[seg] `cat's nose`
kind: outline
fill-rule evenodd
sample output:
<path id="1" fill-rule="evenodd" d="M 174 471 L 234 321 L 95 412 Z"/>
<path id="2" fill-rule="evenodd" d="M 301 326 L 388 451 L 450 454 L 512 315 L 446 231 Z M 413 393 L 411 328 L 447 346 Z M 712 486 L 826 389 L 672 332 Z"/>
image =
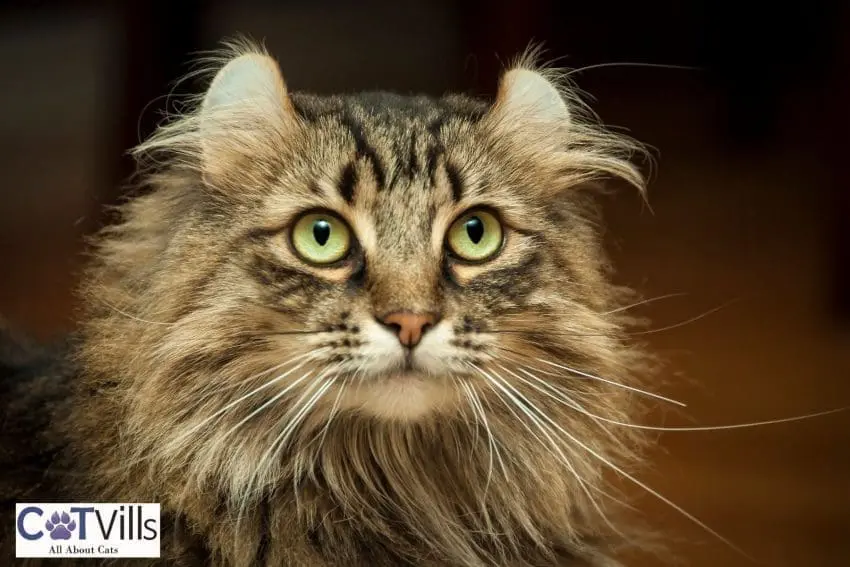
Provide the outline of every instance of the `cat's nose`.
<path id="1" fill-rule="evenodd" d="M 380 319 L 381 323 L 395 331 L 401 344 L 406 347 L 411 348 L 415 347 L 420 341 L 425 332 L 437 322 L 437 315 L 430 313 L 415 313 L 407 311 L 397 311 L 387 315 Z"/>

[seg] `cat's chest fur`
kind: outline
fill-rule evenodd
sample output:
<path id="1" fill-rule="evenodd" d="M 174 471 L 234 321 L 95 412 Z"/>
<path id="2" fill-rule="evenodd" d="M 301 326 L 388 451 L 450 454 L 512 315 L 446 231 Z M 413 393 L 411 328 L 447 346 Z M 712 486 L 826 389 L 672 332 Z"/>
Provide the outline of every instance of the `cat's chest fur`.
<path id="1" fill-rule="evenodd" d="M 312 491 L 312 505 L 316 512 L 325 514 L 317 526 L 309 528 L 298 521 L 297 501 L 285 487 L 237 521 L 234 513 L 225 509 L 218 500 L 197 494 L 189 496 L 187 510 L 192 517 L 163 510 L 162 560 L 149 564 L 188 567 L 218 565 L 224 566 L 373 567 L 446 567 L 444 560 L 409 561 L 402 556 L 416 553 L 412 540 L 393 542 L 391 538 L 380 538 L 358 529 L 357 520 L 340 513 L 337 503 Z M 0 340 L 0 380 L 3 423 L 0 447 L 0 492 L 4 497 L 4 507 L 11 515 L 15 502 L 53 502 L 102 501 L 92 481 L 98 472 L 82 466 L 74 456 L 79 449 L 60 428 L 67 420 L 79 391 L 74 390 L 75 368 L 67 359 L 70 352 L 66 344 L 45 350 L 6 334 Z M 4 522 L 0 550 L 7 558 L 14 553 L 14 538 L 10 522 Z M 557 562 L 538 564 L 567 567 L 589 565 L 566 552 Z M 118 492 L 130 493 L 138 501 L 157 501 L 157 494 L 134 493 L 130 486 Z M 80 560 L 79 565 L 97 565 L 99 560 Z M 321 525 L 336 526 L 332 534 Z M 144 561 L 132 560 L 127 564 L 140 565 Z M 30 560 L 29 565 L 38 565 L 37 560 Z"/>
<path id="2" fill-rule="evenodd" d="M 225 567 L 255 566 L 280 567 L 448 567 L 446 559 L 408 559 L 419 552 L 414 538 L 401 527 L 396 533 L 378 534 L 359 525 L 357 517 L 348 517 L 331 497 L 316 491 L 315 484 L 297 497 L 290 487 L 285 486 L 240 517 L 217 498 L 199 493 L 188 495 L 181 514 L 164 507 L 162 521 L 162 558 L 150 561 L 150 566 L 203 567 L 214 565 Z M 6 334 L 0 340 L 0 378 L 3 423 L 0 461 L 0 492 L 4 497 L 4 507 L 11 515 L 15 502 L 58 502 L 103 501 L 111 496 L 97 490 L 99 472 L 75 457 L 86 452 L 79 439 L 62 431 L 84 391 L 73 388 L 77 370 L 68 360 L 70 350 L 66 344 L 45 350 Z M 580 559 L 565 549 L 556 557 L 532 559 L 536 552 L 530 544 L 527 556 L 512 559 L 506 556 L 506 567 L 534 565 L 557 567 L 614 566 L 605 559 Z M 149 484 L 139 483 L 116 488 L 113 494 L 120 493 L 134 501 L 157 502 L 159 494 L 148 491 Z M 0 532 L 0 552 L 8 558 L 14 555 L 14 535 L 7 521 Z M 314 526 L 305 525 L 298 507 L 311 506 Z M 401 526 L 403 518 L 386 517 L 389 526 Z M 76 562 L 80 565 L 98 565 L 102 560 L 88 559 Z M 130 566 L 146 564 L 139 559 L 127 561 Z M 39 560 L 30 560 L 24 565 L 39 565 Z"/>

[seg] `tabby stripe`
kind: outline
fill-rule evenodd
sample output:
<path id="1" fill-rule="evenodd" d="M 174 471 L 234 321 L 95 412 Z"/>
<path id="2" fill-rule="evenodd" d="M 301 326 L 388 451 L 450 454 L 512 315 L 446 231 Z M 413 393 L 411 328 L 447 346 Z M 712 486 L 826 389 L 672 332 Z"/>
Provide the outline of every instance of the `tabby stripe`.
<path id="1" fill-rule="evenodd" d="M 536 274 L 541 262 L 539 255 L 535 253 L 522 261 L 517 265 L 496 270 L 488 274 L 484 286 L 497 291 L 502 295 L 518 304 L 536 288 Z"/>
<path id="2" fill-rule="evenodd" d="M 426 154 L 426 158 L 425 169 L 428 175 L 430 183 L 432 187 L 436 185 L 436 174 L 439 158 L 443 151 L 442 145 L 437 142 L 429 147 Z"/>
<path id="3" fill-rule="evenodd" d="M 348 128 L 354 140 L 357 155 L 369 160 L 372 166 L 379 190 L 383 189 L 386 185 L 386 174 L 384 166 L 375 149 L 367 143 L 362 125 L 358 122 L 347 112 L 342 115 L 342 119 L 344 123 Z"/>
<path id="4" fill-rule="evenodd" d="M 267 498 L 261 500 L 259 513 L 261 526 L 261 537 L 255 554 L 254 565 L 261 566 L 268 565 L 271 551 L 271 539 L 270 535 L 272 530 L 270 514 L 270 505 Z"/>
<path id="5" fill-rule="evenodd" d="M 464 184 L 459 171 L 455 165 L 450 163 L 445 163 L 445 168 L 453 198 L 456 202 L 461 200 L 463 196 Z"/>
<path id="6" fill-rule="evenodd" d="M 429 145 L 426 155 L 425 169 L 428 175 L 431 186 L 436 186 L 436 174 L 440 155 L 444 154 L 444 147 L 440 138 L 441 129 L 446 117 L 441 116 L 430 122 L 427 128 L 433 139 L 433 143 Z"/>
<path id="7" fill-rule="evenodd" d="M 313 123 L 317 121 L 320 115 L 319 113 L 309 107 L 309 105 L 305 106 L 302 104 L 302 100 L 296 96 L 294 97 L 289 97 L 293 108 L 296 114 L 309 123 Z"/>
<path id="8" fill-rule="evenodd" d="M 428 130 L 435 139 L 439 140 L 441 131 L 446 118 L 443 114 L 429 123 L 427 127 Z"/>
<path id="9" fill-rule="evenodd" d="M 337 187 L 339 192 L 342 197 L 348 204 L 352 204 L 358 179 L 355 162 L 349 162 L 343 170 Z"/>
<path id="10" fill-rule="evenodd" d="M 415 171 L 419 169 L 418 157 L 416 151 L 417 136 L 415 130 L 411 134 L 408 152 L 408 162 L 410 175 L 412 176 Z"/>
<path id="11" fill-rule="evenodd" d="M 308 273 L 285 267 L 274 261 L 257 255 L 249 267 L 251 275 L 259 282 L 273 291 L 275 296 L 289 299 L 296 294 L 304 294 L 308 292 L 316 292 L 327 285 Z"/>

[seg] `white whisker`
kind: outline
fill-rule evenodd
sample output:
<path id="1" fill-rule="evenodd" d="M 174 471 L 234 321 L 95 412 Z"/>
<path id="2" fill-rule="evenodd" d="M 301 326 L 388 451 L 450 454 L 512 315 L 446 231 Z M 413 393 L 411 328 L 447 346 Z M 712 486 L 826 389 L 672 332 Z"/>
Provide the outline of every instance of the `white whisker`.
<path id="1" fill-rule="evenodd" d="M 637 393 L 684 407 L 687 407 L 685 403 L 680 402 L 674 399 L 651 392 L 597 376 L 566 366 L 557 363 L 551 362 L 541 358 L 536 358 L 537 361 L 565 370 L 576 375 L 596 380 Z"/>
<path id="2" fill-rule="evenodd" d="M 663 69 L 684 70 L 703 70 L 699 67 L 671 64 L 663 64 L 636 62 L 605 62 L 603 63 L 593 64 L 567 71 L 564 75 L 569 76 L 590 70 L 611 67 L 628 67 L 651 68 Z"/>
<path id="3" fill-rule="evenodd" d="M 498 460 L 505 478 L 508 478 L 508 473 L 497 446 L 484 409 L 480 399 L 473 386 L 465 382 L 461 382 L 464 387 L 468 391 L 473 408 L 477 413 L 487 435 L 489 451 L 489 459 L 488 472 L 484 492 L 485 499 L 490 486 L 494 465 L 494 457 Z"/>
<path id="4" fill-rule="evenodd" d="M 473 429 L 473 441 L 472 443 L 473 451 L 477 448 L 479 439 L 479 427 L 478 417 L 472 402 L 470 396 L 466 390 L 466 383 L 452 374 L 452 379 L 459 389 L 463 391 L 465 398 L 473 412 L 472 419 L 467 414 L 465 406 L 461 406 L 460 410 L 465 420 L 468 424 L 471 422 L 470 429 Z"/>
<path id="5" fill-rule="evenodd" d="M 226 391 L 235 389 L 261 377 L 265 375 L 273 372 L 293 362 L 304 359 L 309 359 L 315 357 L 317 353 L 327 349 L 323 348 L 314 350 L 292 357 L 287 360 L 268 369 L 234 382 L 223 385 L 217 385 L 217 387 L 206 392 L 198 398 L 201 401 L 211 397 L 219 395 Z M 296 369 L 305 363 L 302 363 L 294 369 Z"/>
<path id="6" fill-rule="evenodd" d="M 306 403 L 302 402 L 312 391 L 316 384 L 339 366 L 337 366 L 323 370 L 319 375 L 315 377 L 315 381 L 307 388 L 302 396 L 295 402 L 287 413 L 287 417 L 294 410 L 298 410 L 295 416 L 290 419 L 280 434 L 271 444 L 260 460 L 260 468 L 264 468 L 265 463 L 272 453 L 276 453 L 286 445 L 292 432 L 300 425 L 302 420 L 315 405 L 324 393 L 335 383 L 333 378 L 324 381 L 318 389 Z M 303 404 L 303 407 L 298 408 Z"/>
<path id="7" fill-rule="evenodd" d="M 105 305 L 117 313 L 130 319 L 140 322 L 148 324 L 164 326 L 174 326 L 174 323 L 168 322 L 153 321 L 144 319 L 133 315 L 125 311 L 124 311 L 102 298 L 98 297 L 97 299 Z"/>
<path id="8" fill-rule="evenodd" d="M 629 333 L 630 336 L 647 335 L 675 329 L 684 326 L 702 319 L 719 311 L 738 301 L 738 299 L 733 299 L 723 304 L 680 322 L 663 327 L 642 331 L 638 331 Z"/>
<path id="9" fill-rule="evenodd" d="M 602 315 L 608 315 L 629 310 L 630 309 L 643 305 L 653 303 L 665 299 L 684 296 L 688 294 L 683 292 L 679 292 L 677 293 L 671 293 L 646 299 L 611 310 L 602 313 Z"/>
<path id="10" fill-rule="evenodd" d="M 283 417 L 288 421 L 283 430 L 269 445 L 267 449 L 260 458 L 255 469 L 256 473 L 250 485 L 243 490 L 237 516 L 237 526 L 250 505 L 251 497 L 263 489 L 266 483 L 270 481 L 269 475 L 271 471 L 267 463 L 271 458 L 273 454 L 277 454 L 285 445 L 291 433 L 300 425 L 302 420 L 313 408 L 320 398 L 334 383 L 333 377 L 323 383 L 314 394 L 313 391 L 321 379 L 338 366 L 322 370 L 308 386 L 303 393 L 291 406 Z M 293 417 L 289 417 L 293 412 L 297 412 Z M 313 393 L 306 403 L 303 402 Z"/>
<path id="11" fill-rule="evenodd" d="M 339 385 L 339 389 L 325 423 L 320 434 L 313 438 L 307 445 L 307 447 L 318 441 L 317 449 L 313 452 L 310 466 L 314 469 L 316 460 L 319 456 L 329 429 L 334 418 L 338 413 L 341 401 L 346 385 L 346 381 L 344 381 Z"/>
<path id="12" fill-rule="evenodd" d="M 227 404 L 186 431 L 171 442 L 174 443 L 179 443 L 186 439 L 208 423 L 262 390 L 269 388 L 302 366 L 307 362 L 301 362 L 293 368 L 270 380 L 233 401 Z M 271 369 L 258 374 L 257 377 L 275 370 L 290 362 L 290 360 Z"/>
<path id="13" fill-rule="evenodd" d="M 536 414 L 546 417 L 545 413 L 527 399 L 506 381 L 494 372 L 495 378 L 482 369 L 472 364 L 470 365 L 477 370 L 491 383 L 491 387 L 495 385 L 511 399 L 514 405 L 522 411 L 540 430 L 547 439 L 552 447 L 556 450 L 561 461 L 576 479 L 591 504 L 606 524 L 617 534 L 625 537 L 609 519 L 589 490 L 588 484 L 581 476 L 550 434 L 552 430 L 539 420 Z M 532 435 L 539 443 L 544 444 L 537 434 L 516 414 L 508 403 L 497 392 L 497 395 L 516 418 Z M 594 485 L 590 485 L 605 496 L 619 502 L 616 498 Z M 523 397 L 526 403 L 521 403 L 509 390 Z M 573 450 L 567 447 L 571 454 L 578 456 Z"/>
<path id="14" fill-rule="evenodd" d="M 522 368 L 517 369 L 539 383 L 544 389 L 524 379 L 504 366 L 497 365 L 501 368 L 538 391 L 552 398 L 565 404 L 595 420 L 615 425 L 641 430 L 665 432 L 706 432 L 741 429 L 794 422 L 821 417 L 847 411 L 850 407 L 845 407 L 799 415 L 790 417 L 735 424 L 712 426 L 657 426 L 627 423 L 597 415 L 590 412 L 573 399 L 560 387 L 550 384 Z"/>
<path id="15" fill-rule="evenodd" d="M 581 405 L 580 405 L 560 390 L 555 393 L 549 392 L 537 385 L 531 382 L 502 365 L 497 365 L 502 369 L 524 383 L 550 398 L 561 403 L 564 403 L 573 408 L 593 418 L 597 417 L 584 411 Z M 518 370 L 530 377 L 547 389 L 555 389 L 555 386 L 549 384 L 543 380 L 520 367 Z M 613 432 L 600 424 L 600 426 L 607 435 L 618 445 L 622 445 L 622 440 L 617 437 Z M 598 421 L 608 421 L 606 420 L 598 417 Z"/>
<path id="16" fill-rule="evenodd" d="M 477 448 L 478 433 L 478 423 L 483 424 L 488 437 L 488 471 L 484 489 L 481 495 L 480 503 L 481 513 L 488 529 L 491 533 L 495 531 L 487 506 L 487 496 L 491 482 L 494 463 L 494 453 L 498 454 L 498 449 L 495 444 L 495 440 L 491 431 L 484 411 L 479 398 L 475 392 L 473 385 L 463 381 L 459 382 L 466 392 L 476 419 L 475 438 L 477 444 L 472 446 Z M 508 478 L 504 465 L 499 455 L 499 460 L 502 467 L 505 478 Z"/>
<path id="17" fill-rule="evenodd" d="M 284 388 L 278 393 L 249 414 L 230 429 L 223 434 L 222 439 L 226 438 L 245 423 L 285 396 L 287 394 L 310 375 L 312 371 L 308 371 L 292 382 Z"/>
<path id="18" fill-rule="evenodd" d="M 541 417 L 545 419 L 555 428 L 577 445 L 599 460 L 604 464 L 628 480 L 671 507 L 679 513 L 748 559 L 753 560 L 749 555 L 718 532 L 710 527 L 704 522 L 678 505 L 657 491 L 653 489 L 601 455 L 591 447 L 582 442 L 545 414 L 541 414 Z M 517 392 L 520 397 L 524 398 L 527 403 L 531 403 L 521 393 Z"/>

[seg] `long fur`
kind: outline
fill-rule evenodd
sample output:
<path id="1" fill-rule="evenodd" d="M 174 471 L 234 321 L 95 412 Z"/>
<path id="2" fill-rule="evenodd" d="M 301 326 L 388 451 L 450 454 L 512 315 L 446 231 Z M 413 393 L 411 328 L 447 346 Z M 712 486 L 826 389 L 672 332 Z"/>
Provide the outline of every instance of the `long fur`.
<path id="1" fill-rule="evenodd" d="M 586 184 L 615 176 L 643 189 L 643 178 L 631 161 L 640 146 L 597 125 L 556 71 L 538 68 L 530 55 L 514 66 L 538 73 L 558 89 L 570 110 L 569 123 L 548 122 L 502 111 L 504 92 L 491 104 L 460 97 L 404 99 L 386 94 L 327 98 L 287 94 L 280 115 L 260 114 L 252 104 L 204 111 L 201 100 L 136 149 L 147 191 L 120 207 L 120 221 L 101 233 L 81 291 L 84 305 L 76 359 L 79 373 L 72 416 L 58 424 L 70 439 L 63 466 L 76 472 L 68 490 L 81 499 L 162 503 L 168 529 L 163 562 L 170 564 L 339 566 L 612 566 L 614 552 L 634 536 L 604 472 L 610 463 L 624 472 L 637 463 L 642 441 L 634 429 L 613 427 L 605 421 L 628 422 L 642 409 L 637 388 L 651 370 L 651 360 L 626 332 L 635 322 L 621 308 L 634 294 L 611 283 Z M 355 314 L 392 307 L 411 297 L 422 304 L 441 304 L 459 352 L 457 366 L 428 384 L 434 410 L 412 420 L 388 416 L 345 401 L 357 394 L 375 406 L 376 387 L 352 369 L 363 334 Z M 367 281 L 353 293 L 342 281 L 358 276 L 343 269 L 310 278 L 264 235 L 304 201 L 336 180 L 321 176 L 350 161 L 358 180 L 357 199 L 365 204 L 344 218 L 356 228 L 378 219 L 362 246 L 388 243 L 370 251 Z M 494 266 L 457 267 L 455 288 L 444 283 L 424 244 L 434 227 L 450 217 L 447 188 L 461 176 L 466 193 L 534 231 L 516 231 Z M 240 56 L 264 51 L 240 42 L 215 59 L 217 69 Z M 354 122 L 377 162 L 371 170 L 351 133 Z M 402 161 L 398 143 L 413 131 L 409 158 L 426 172 Z M 443 153 L 436 157 L 428 141 L 438 141 Z M 307 343 L 307 333 L 330 338 Z"/>

